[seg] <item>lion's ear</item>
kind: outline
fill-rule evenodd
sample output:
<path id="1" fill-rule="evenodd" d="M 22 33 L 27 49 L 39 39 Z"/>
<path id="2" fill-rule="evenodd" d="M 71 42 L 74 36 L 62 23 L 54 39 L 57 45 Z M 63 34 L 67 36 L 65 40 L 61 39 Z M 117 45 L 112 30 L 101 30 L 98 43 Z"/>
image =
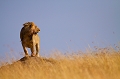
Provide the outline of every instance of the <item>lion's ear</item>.
<path id="1" fill-rule="evenodd" d="M 31 22 L 31 25 L 34 26 L 35 26 L 34 22 Z"/>
<path id="2" fill-rule="evenodd" d="M 29 25 L 27 24 L 29 23 L 24 23 L 23 25 L 24 27 Z"/>
<path id="3" fill-rule="evenodd" d="M 25 24 L 22 25 L 25 26 Z"/>

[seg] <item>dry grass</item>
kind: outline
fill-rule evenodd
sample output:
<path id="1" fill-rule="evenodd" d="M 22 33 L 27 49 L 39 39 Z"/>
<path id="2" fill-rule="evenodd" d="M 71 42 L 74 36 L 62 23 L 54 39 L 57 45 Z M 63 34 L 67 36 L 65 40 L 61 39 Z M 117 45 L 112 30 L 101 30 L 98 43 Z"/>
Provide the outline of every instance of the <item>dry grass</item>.
<path id="1" fill-rule="evenodd" d="M 98 51 L 94 53 L 90 53 L 86 54 L 80 53 L 79 52 L 74 54 L 75 53 L 71 54 L 64 55 L 62 54 L 54 55 L 53 57 L 45 58 L 38 58 L 34 57 L 22 58 L 21 60 L 14 62 L 12 63 L 14 64 L 9 64 L 0 68 L 0 79 L 120 79 L 120 52 L 118 51 L 108 51 L 104 50 L 102 51 Z"/>

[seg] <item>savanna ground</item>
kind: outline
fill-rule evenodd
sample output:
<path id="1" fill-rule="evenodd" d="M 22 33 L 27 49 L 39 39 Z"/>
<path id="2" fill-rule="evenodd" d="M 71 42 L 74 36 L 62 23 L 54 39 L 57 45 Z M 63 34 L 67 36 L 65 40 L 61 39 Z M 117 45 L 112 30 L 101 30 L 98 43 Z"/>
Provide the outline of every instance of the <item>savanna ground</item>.
<path id="1" fill-rule="evenodd" d="M 42 57 L 28 57 L 26 58 L 24 57 L 19 60 L 15 61 L 17 62 L 12 62 L 12 64 L 9 64 L 9 63 L 5 65 L 3 64 L 0 68 L 0 79 L 120 79 L 120 52 L 119 50 L 115 50 L 110 48 L 106 48 L 102 49 L 97 49 L 97 50 L 93 52 L 89 50 L 85 53 L 79 52 L 81 51 L 70 53 L 69 52 L 65 54 L 60 53 L 57 51 L 51 56 L 46 58 Z"/>

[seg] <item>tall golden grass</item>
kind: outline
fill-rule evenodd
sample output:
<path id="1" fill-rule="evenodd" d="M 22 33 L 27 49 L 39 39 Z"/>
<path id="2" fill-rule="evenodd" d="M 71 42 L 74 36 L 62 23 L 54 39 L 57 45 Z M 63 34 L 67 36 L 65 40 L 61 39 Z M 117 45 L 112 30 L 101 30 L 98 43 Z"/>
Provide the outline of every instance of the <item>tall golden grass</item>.
<path id="1" fill-rule="evenodd" d="M 57 54 L 57 53 L 50 57 L 45 58 L 41 57 L 40 58 L 36 57 L 31 57 L 25 58 L 25 57 L 20 60 L 17 61 L 12 63 L 13 64 L 8 64 L 4 66 L 1 66 L 0 71 L 0 79 L 120 79 L 120 51 L 111 50 L 107 50 L 107 52 L 106 49 L 102 50 L 98 50 L 94 52 L 91 52 L 87 51 L 87 53 L 82 53 L 80 52 L 68 54 L 70 53 L 65 54 Z"/>

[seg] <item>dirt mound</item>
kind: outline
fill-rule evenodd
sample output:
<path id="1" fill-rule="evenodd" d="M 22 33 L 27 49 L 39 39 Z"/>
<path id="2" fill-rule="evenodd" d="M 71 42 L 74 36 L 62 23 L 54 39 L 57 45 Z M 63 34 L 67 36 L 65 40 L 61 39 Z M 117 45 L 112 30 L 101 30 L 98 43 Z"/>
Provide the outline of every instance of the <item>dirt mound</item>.
<path id="1" fill-rule="evenodd" d="M 18 62 L 25 63 L 23 64 L 30 63 L 40 63 L 38 64 L 45 63 L 49 63 L 54 64 L 55 62 L 55 60 L 51 58 L 46 59 L 48 58 L 37 57 L 34 57 L 28 56 L 30 57 L 24 57 L 17 61 Z"/>
<path id="2" fill-rule="evenodd" d="M 57 63 L 58 62 L 54 59 L 50 58 L 34 57 L 25 57 L 21 58 L 21 59 L 17 61 L 12 63 L 13 64 L 7 64 L 1 67 L 0 68 L 0 79 L 19 79 L 17 78 L 22 79 L 41 79 L 39 78 L 34 78 L 35 75 L 37 76 L 37 74 L 41 73 L 41 75 L 43 71 L 47 71 L 50 67 L 50 69 L 56 65 Z M 33 78 L 31 78 L 32 76 Z"/>
<path id="3" fill-rule="evenodd" d="M 8 64 L 4 66 L 0 67 L 0 69 L 12 68 L 21 66 L 22 67 L 32 67 L 36 65 L 42 66 L 44 64 L 55 64 L 56 62 L 57 61 L 51 58 L 47 58 L 37 57 L 32 57 L 28 56 L 30 57 L 24 57 L 17 61 L 12 63 L 13 64 Z"/>

